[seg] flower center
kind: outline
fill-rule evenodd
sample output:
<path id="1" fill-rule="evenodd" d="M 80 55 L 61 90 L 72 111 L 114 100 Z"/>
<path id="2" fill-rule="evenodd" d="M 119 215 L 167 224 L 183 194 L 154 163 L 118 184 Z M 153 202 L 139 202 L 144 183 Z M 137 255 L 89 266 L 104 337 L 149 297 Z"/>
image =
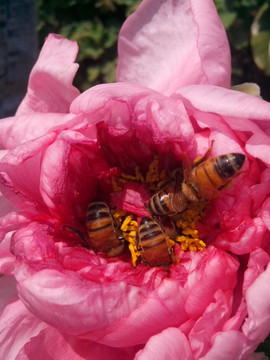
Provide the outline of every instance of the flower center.
<path id="1" fill-rule="evenodd" d="M 166 242 L 169 251 L 173 251 L 177 243 L 185 251 L 200 251 L 205 249 L 206 245 L 199 237 L 196 227 L 196 223 L 204 218 L 207 201 L 202 200 L 187 204 L 186 209 L 178 214 L 169 216 L 169 215 L 154 217 L 149 214 L 149 218 L 153 218 L 160 228 L 160 234 L 158 234 L 159 228 L 154 228 L 152 223 L 148 224 L 147 241 L 153 241 L 155 245 L 147 244 L 147 250 L 152 251 L 152 255 L 155 248 L 159 247 Z M 123 186 L 131 182 L 146 185 L 150 195 L 150 197 L 160 191 L 164 185 L 171 181 L 173 171 L 167 174 L 163 168 L 160 172 L 159 165 L 159 160 L 157 155 L 155 155 L 149 166 L 145 175 L 142 174 L 139 167 L 135 167 L 135 174 L 133 175 L 123 173 L 117 178 L 112 176 L 112 186 L 113 192 L 122 192 Z M 142 218 L 135 214 L 125 211 L 117 209 L 112 209 L 112 215 L 117 227 L 126 241 L 131 255 L 133 266 L 135 267 L 139 260 L 148 263 L 144 255 L 145 249 L 140 240 L 140 231 Z M 171 257 L 172 262 L 178 262 L 175 256 Z M 157 238 L 161 234 L 160 240 L 156 245 Z M 164 234 L 163 241 L 161 235 Z M 144 207 L 147 208 L 147 203 Z M 160 265 L 164 265 L 162 262 Z"/>

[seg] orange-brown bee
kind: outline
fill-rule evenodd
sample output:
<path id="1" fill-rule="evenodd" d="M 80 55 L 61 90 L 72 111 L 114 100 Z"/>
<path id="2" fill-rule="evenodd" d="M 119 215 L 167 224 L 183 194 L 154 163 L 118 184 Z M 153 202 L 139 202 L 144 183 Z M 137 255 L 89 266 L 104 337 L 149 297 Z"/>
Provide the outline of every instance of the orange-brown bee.
<path id="1" fill-rule="evenodd" d="M 142 253 L 142 258 L 145 263 L 152 267 L 155 266 L 163 266 L 165 267 L 171 265 L 173 261 L 173 249 L 169 243 L 164 231 L 161 227 L 156 221 L 152 219 L 147 217 L 143 217 L 140 224 L 139 229 L 139 243 Z"/>
<path id="2" fill-rule="evenodd" d="M 89 236 L 88 240 L 91 247 L 96 251 L 104 252 L 109 257 L 114 257 L 118 256 L 123 252 L 125 245 L 125 241 L 119 230 L 117 228 L 108 206 L 105 202 L 101 201 L 94 201 L 89 204 L 87 212 L 86 224 Z"/>
<path id="3" fill-rule="evenodd" d="M 183 166 L 183 170 L 176 171 L 174 174 L 174 178 L 162 189 L 152 196 L 147 206 L 149 213 L 153 216 L 160 216 L 167 215 L 172 216 L 185 210 L 189 202 L 198 201 L 202 199 L 211 200 L 217 196 L 217 192 L 226 186 L 234 176 L 235 177 L 241 168 L 245 160 L 245 155 L 238 153 L 231 153 L 223 155 L 207 160 L 206 159 L 209 154 L 210 149 L 201 160 L 188 169 L 188 167 Z"/>

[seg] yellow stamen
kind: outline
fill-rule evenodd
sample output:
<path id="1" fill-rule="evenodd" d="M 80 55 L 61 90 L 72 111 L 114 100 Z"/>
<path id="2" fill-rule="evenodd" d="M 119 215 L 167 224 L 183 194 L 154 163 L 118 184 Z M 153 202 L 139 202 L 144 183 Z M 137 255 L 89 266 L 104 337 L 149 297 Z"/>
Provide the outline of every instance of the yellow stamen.
<path id="1" fill-rule="evenodd" d="M 204 213 L 206 206 L 206 202 L 197 202 L 189 204 L 188 208 L 183 212 L 174 217 L 175 222 L 177 227 L 181 230 L 182 235 L 176 237 L 176 242 L 180 243 L 181 248 L 185 251 L 200 251 L 205 249 L 206 245 L 199 237 L 198 232 L 196 228 L 196 222 L 202 219 L 204 215 Z"/>
<path id="2" fill-rule="evenodd" d="M 152 161 L 149 166 L 148 171 L 147 170 L 145 181 L 148 185 L 150 190 L 155 191 L 161 190 L 160 189 L 160 184 L 164 183 L 165 177 L 166 179 L 166 174 L 165 170 L 162 170 L 160 173 L 159 168 L 158 157 L 159 156 L 155 155 Z"/>
<path id="3" fill-rule="evenodd" d="M 141 172 L 140 171 L 139 167 L 137 165 L 135 168 L 135 176 L 137 181 L 143 183 L 145 182 L 144 178 Z"/>
<path id="4" fill-rule="evenodd" d="M 128 180 L 135 181 L 136 179 L 137 178 L 133 175 L 125 174 L 126 173 L 121 173 L 121 177 L 126 180 Z"/>
<path id="5" fill-rule="evenodd" d="M 138 222 L 134 219 L 134 215 L 128 215 L 125 219 L 123 223 L 120 228 L 123 233 L 124 238 L 129 242 L 129 249 L 131 253 L 133 266 L 135 267 L 136 265 L 137 260 L 140 256 L 140 251 L 137 249 L 136 242 L 138 230 Z"/>
<path id="6" fill-rule="evenodd" d="M 157 155 L 155 155 L 151 163 L 150 163 L 148 171 L 146 175 L 146 183 L 150 184 L 154 182 L 158 182 L 159 180 L 159 172 L 158 159 Z"/>
<path id="7" fill-rule="evenodd" d="M 118 192 L 122 191 L 122 187 L 118 186 L 117 182 L 116 181 L 115 177 L 112 177 L 111 180 L 113 192 Z"/>
<path id="8" fill-rule="evenodd" d="M 120 227 L 122 223 L 123 221 L 123 219 L 129 214 L 126 211 L 122 210 L 111 210 L 111 212 L 115 220 L 117 227 L 121 228 Z"/>

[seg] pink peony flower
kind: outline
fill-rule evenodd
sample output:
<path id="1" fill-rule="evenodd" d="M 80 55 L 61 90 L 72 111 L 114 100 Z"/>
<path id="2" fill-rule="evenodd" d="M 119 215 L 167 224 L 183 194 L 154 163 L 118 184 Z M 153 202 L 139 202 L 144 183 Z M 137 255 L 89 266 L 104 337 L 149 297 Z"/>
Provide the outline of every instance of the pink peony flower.
<path id="1" fill-rule="evenodd" d="M 270 196 L 270 104 L 259 98 L 230 89 L 230 54 L 225 32 L 211 0 L 197 2 L 193 0 L 144 0 L 135 13 L 127 19 L 119 35 L 119 60 L 116 83 L 96 86 L 81 94 L 72 84 L 78 65 L 74 63 L 78 49 L 76 43 L 52 34 L 48 37 L 30 76 L 28 91 L 15 116 L 0 121 L 0 189 L 1 193 L 0 222 L 0 266 L 1 276 L 0 359 L 36 359 L 36 354 L 43 359 L 134 359 L 138 360 L 189 359 L 215 360 L 220 359 L 265 359 L 264 354 L 252 354 L 270 332 L 270 268 L 269 264 Z M 179 260 L 167 270 L 140 263 L 134 268 L 129 251 L 112 259 L 85 246 L 80 233 L 86 237 L 85 218 L 88 204 L 97 197 L 110 201 L 120 209 L 141 217 L 145 215 L 145 202 L 149 193 L 147 184 L 128 179 L 119 193 L 114 191 L 111 181 L 121 173 L 132 175 L 137 168 L 145 176 L 155 155 L 167 170 L 173 170 L 185 153 L 192 161 L 206 152 L 213 140 L 212 156 L 235 152 L 245 154 L 246 158 L 242 173 L 211 205 L 198 225 L 200 235 L 208 246 L 202 251 L 183 251 L 177 244 L 175 252 Z"/>

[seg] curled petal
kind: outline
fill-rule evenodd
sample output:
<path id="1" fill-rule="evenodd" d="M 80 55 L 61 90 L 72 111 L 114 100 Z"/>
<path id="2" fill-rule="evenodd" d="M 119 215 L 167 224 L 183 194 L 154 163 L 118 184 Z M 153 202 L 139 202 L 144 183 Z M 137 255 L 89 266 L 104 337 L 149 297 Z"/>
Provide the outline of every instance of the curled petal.
<path id="1" fill-rule="evenodd" d="M 68 128 L 70 129 L 76 126 L 83 126 L 83 120 L 81 115 L 75 116 L 72 114 L 50 113 L 33 113 L 25 115 L 10 117 L 11 118 L 2 119 L 0 123 L 0 141 L 6 149 L 10 149 L 14 148 L 22 143 L 45 135 L 51 132 L 60 132 L 60 131 Z"/>
<path id="2" fill-rule="evenodd" d="M 97 153 L 97 145 L 95 141 L 90 140 L 78 132 L 68 131 L 63 131 L 55 142 L 49 146 L 44 152 L 40 176 L 40 191 L 43 199 L 52 214 L 57 218 L 61 218 L 63 222 L 68 222 L 75 218 L 82 219 L 84 222 L 87 206 L 95 196 L 96 187 L 95 180 L 96 175 L 95 167 L 99 166 L 100 170 L 107 170 L 102 168 L 103 162 L 99 160 Z"/>
<path id="3" fill-rule="evenodd" d="M 10 245 L 11 247 L 11 239 L 13 231 L 26 224 L 28 224 L 30 220 L 22 215 L 16 212 L 12 212 L 1 218 L 0 219 L 0 273 L 5 274 L 12 274 L 15 262 L 15 256 L 11 252 Z"/>
<path id="4" fill-rule="evenodd" d="M 1 315 L 0 320 L 0 358 L 3 359 L 15 360 L 22 347 L 34 336 L 40 333 L 40 331 L 46 327 L 47 325 L 35 317 L 28 311 L 20 300 L 17 300 L 7 305 Z"/>
<path id="5" fill-rule="evenodd" d="M 118 45 L 119 59 L 117 74 L 117 80 L 133 83 L 149 87 L 167 95 L 171 94 L 182 86 L 193 84 L 211 84 L 229 87 L 230 83 L 230 52 L 225 31 L 212 1 L 208 0 L 198 3 L 194 0 L 184 1 L 162 0 L 164 1 L 146 0 L 141 3 L 136 12 L 127 19 L 120 32 Z"/>
<path id="6" fill-rule="evenodd" d="M 56 112 L 67 113 L 71 102 L 75 97 L 79 95 L 79 91 L 71 84 L 78 68 L 78 64 L 74 63 L 78 50 L 78 46 L 76 42 L 65 39 L 58 35 L 50 34 L 46 40 L 38 59 L 30 75 L 27 94 L 18 109 L 16 115 L 28 114 L 34 112 Z"/>
<path id="7" fill-rule="evenodd" d="M 260 217 L 258 217 L 253 219 L 247 218 L 243 221 L 233 230 L 229 231 L 222 231 L 216 238 L 214 242 L 215 246 L 228 250 L 236 254 L 243 254 L 248 253 L 263 245 L 264 237 L 266 233 L 266 227 L 264 223 Z"/>
<path id="8" fill-rule="evenodd" d="M 204 309 L 204 312 L 200 318 L 196 322 L 191 330 L 189 334 L 189 338 L 192 350 L 195 358 L 198 359 L 203 355 L 212 347 L 211 340 L 217 332 L 221 331 L 223 326 L 225 322 L 229 317 L 231 313 L 232 309 L 232 295 L 230 291 L 224 292 L 218 289 L 214 296 L 214 300 Z"/>
<path id="9" fill-rule="evenodd" d="M 31 311 L 38 317 L 67 333 L 75 335 L 82 335 L 105 327 L 112 323 L 117 327 L 117 319 L 127 316 L 132 309 L 137 306 L 137 303 L 142 301 L 143 297 L 143 290 L 134 286 L 130 285 L 123 281 L 116 283 L 107 283 L 103 284 L 87 282 L 75 274 L 71 277 L 69 273 L 47 268 L 39 271 L 24 279 L 19 279 L 18 291 L 27 305 L 29 304 Z M 63 318 L 63 308 L 67 309 Z M 76 320 L 84 318 L 83 323 Z M 128 303 L 126 299 L 131 299 Z"/>
<path id="10" fill-rule="evenodd" d="M 5 198 L 1 192 L 0 193 L 0 224 L 2 223 L 1 221 L 1 217 L 3 217 L 9 213 L 10 212 L 14 210 L 16 210 L 15 209 L 11 203 L 10 203 L 6 197 Z"/>
<path id="11" fill-rule="evenodd" d="M 226 253 L 211 246 L 202 253 L 197 253 L 195 258 L 201 259 L 192 273 L 189 269 L 189 280 L 187 284 L 190 289 L 190 293 L 185 306 L 187 312 L 191 318 L 195 319 L 202 315 L 208 304 L 212 302 L 213 297 L 217 290 L 232 291 L 236 285 L 237 277 L 238 261 Z M 223 278 L 223 282 L 220 282 L 219 278 Z"/>
<path id="12" fill-rule="evenodd" d="M 180 287 L 177 281 L 170 279 L 164 279 L 162 283 L 154 290 L 152 292 L 148 287 L 148 294 L 142 303 L 138 305 L 125 321 L 120 323 L 117 327 L 118 328 L 112 327 L 110 333 L 102 338 L 102 343 L 109 344 L 116 346 L 123 343 L 130 346 L 137 344 L 145 343 L 152 335 L 172 326 L 177 326 L 188 319 L 186 312 L 184 307 L 187 295 L 187 291 Z"/>
<path id="13" fill-rule="evenodd" d="M 261 215 L 262 219 L 268 230 L 270 230 L 270 198 L 268 197 L 263 204 L 261 210 Z"/>
<path id="14" fill-rule="evenodd" d="M 56 136 L 56 133 L 50 133 L 22 144 L 7 153 L 1 160 L 0 165 L 0 190 L 14 206 L 20 209 L 24 209 L 28 212 L 33 212 L 38 211 L 41 213 L 45 211 L 43 202 L 41 198 L 39 189 L 40 175 L 40 164 L 42 153 L 50 143 L 52 143 Z"/>
<path id="15" fill-rule="evenodd" d="M 242 332 L 233 330 L 229 330 L 227 331 L 221 332 L 216 335 L 211 348 L 207 353 L 207 354 L 200 358 L 200 360 L 217 360 L 215 359 L 226 360 L 234 359 L 241 360 L 247 360 L 247 356 L 253 351 L 249 347 L 248 341 Z"/>
<path id="16" fill-rule="evenodd" d="M 16 286 L 16 282 L 14 277 L 12 276 L 1 276 L 0 281 L 0 311 L 1 315 L 7 305 L 11 303 L 18 300 L 18 296 Z"/>
<path id="17" fill-rule="evenodd" d="M 168 98 L 152 90 L 132 84 L 123 83 L 105 84 L 96 86 L 86 91 L 74 100 L 70 108 L 72 113 L 77 114 L 84 113 L 91 125 L 97 124 L 99 122 L 103 121 L 108 129 L 106 136 L 106 147 L 109 143 L 108 138 L 113 137 L 117 139 L 117 143 L 113 146 L 120 150 L 112 149 L 118 158 L 124 158 L 126 163 L 130 162 L 130 158 L 125 159 L 126 154 L 130 155 L 131 148 L 136 147 L 136 157 L 141 157 L 145 158 L 150 151 L 153 157 L 152 145 L 157 144 L 161 145 L 168 142 L 180 145 L 181 148 L 187 150 L 192 142 L 194 131 L 187 113 L 183 105 L 182 101 Z M 130 138 L 123 148 L 121 144 L 129 134 Z M 102 137 L 98 141 L 103 142 Z M 140 146 L 140 142 L 145 144 Z M 151 149 L 146 149 L 147 145 Z M 121 142 L 118 140 L 121 136 Z"/>
<path id="18" fill-rule="evenodd" d="M 129 182 L 124 188 L 123 191 L 112 193 L 111 198 L 114 205 L 118 208 L 129 212 L 141 217 L 148 216 L 148 212 L 145 208 L 145 204 L 148 199 L 149 201 L 149 194 L 144 185 L 139 185 L 136 183 Z"/>
<path id="19" fill-rule="evenodd" d="M 10 251 L 11 237 L 11 233 L 6 234 L 5 232 L 0 231 L 0 272 L 1 274 L 5 274 L 7 275 L 12 274 L 13 271 L 16 258 L 15 257 Z"/>
<path id="20" fill-rule="evenodd" d="M 181 88 L 177 91 L 178 97 L 180 94 L 182 99 L 188 108 L 193 108 L 205 112 L 218 114 L 218 115 L 228 119 L 229 126 L 235 130 L 250 131 L 259 129 L 258 127 L 249 121 L 250 120 L 256 121 L 256 124 L 261 127 L 265 126 L 269 126 L 269 122 L 270 103 L 256 97 L 240 92 L 215 86 L 211 85 L 192 85 Z M 242 119 L 245 119 L 244 123 Z"/>
<path id="21" fill-rule="evenodd" d="M 193 356 L 190 347 L 190 345 L 186 337 L 181 331 L 176 328 L 169 328 L 150 338 L 144 348 L 137 353 L 134 360 L 162 360 L 166 359 L 185 360 L 192 360 Z"/>
<path id="22" fill-rule="evenodd" d="M 57 360 L 62 358 L 76 360 L 119 360 L 117 359 L 126 360 L 133 360 L 136 352 L 138 348 L 113 348 L 83 339 L 81 339 L 63 334 L 52 327 L 48 327 L 43 330 L 36 336 L 31 338 L 29 342 L 25 344 L 16 358 L 16 360 L 35 360 L 38 353 L 40 359 L 44 359 Z"/>
<path id="23" fill-rule="evenodd" d="M 266 270 L 257 277 L 257 278 L 247 290 L 246 293 L 246 298 L 248 314 L 248 317 L 243 325 L 243 333 L 256 348 L 256 344 L 264 341 L 267 336 L 269 332 L 270 324 L 270 306 L 269 302 L 270 290 L 270 280 L 269 282 L 270 274 L 270 266 L 268 265 Z"/>
<path id="24" fill-rule="evenodd" d="M 250 137 L 246 144 L 246 149 L 249 154 L 254 157 L 261 160 L 269 166 L 270 164 L 270 160 L 268 155 L 270 151 L 270 136 L 265 133 L 259 132 Z M 269 120 L 269 129 L 270 127 L 270 118 Z"/>
<path id="25" fill-rule="evenodd" d="M 44 321 L 71 335 L 81 336 L 107 345 L 119 347 L 123 342 L 127 346 L 132 346 L 146 342 L 148 338 L 168 327 L 176 327 L 186 322 L 191 315 L 194 320 L 201 316 L 208 305 L 212 303 L 220 286 L 230 295 L 233 291 L 238 264 L 231 256 L 211 247 L 203 253 L 195 253 L 189 261 L 183 261 L 180 266 L 176 266 L 171 278 L 166 278 L 166 272 L 161 269 L 150 269 L 142 265 L 133 270 L 130 264 L 122 265 L 121 261 L 110 261 L 100 258 L 85 249 L 78 248 L 72 252 L 58 240 L 54 248 L 55 239 L 52 235 L 52 227 L 32 223 L 28 227 L 16 232 L 14 236 L 14 247 L 18 260 L 16 267 L 15 275 L 18 282 L 18 289 L 20 296 L 32 313 Z M 75 320 L 83 318 L 83 323 Z M 61 260 L 63 268 L 58 264 Z M 186 267 L 191 274 L 187 274 Z M 64 317 L 62 311 L 65 307 Z M 222 283 L 218 280 L 222 277 Z M 178 285 L 182 282 L 183 286 Z"/>

